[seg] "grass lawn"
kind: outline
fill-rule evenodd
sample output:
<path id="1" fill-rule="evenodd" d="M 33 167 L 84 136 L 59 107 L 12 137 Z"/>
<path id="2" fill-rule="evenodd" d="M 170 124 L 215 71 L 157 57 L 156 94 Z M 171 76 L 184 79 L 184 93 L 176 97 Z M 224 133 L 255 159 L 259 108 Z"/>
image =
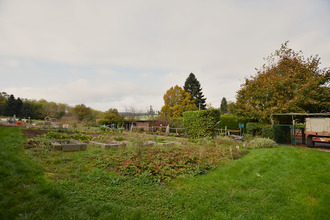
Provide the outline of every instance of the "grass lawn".
<path id="1" fill-rule="evenodd" d="M 20 128 L 14 127 L 0 127 L 0 219 L 29 219 L 33 218 L 42 219 L 86 219 L 90 218 L 105 219 L 165 219 L 169 218 L 180 219 L 330 219 L 330 153 L 311 149 L 284 147 L 252 150 L 241 159 L 226 162 L 223 166 L 198 177 L 179 177 L 165 184 L 154 182 L 146 175 L 134 178 L 124 176 L 97 165 L 97 160 L 110 153 L 90 144 L 87 151 L 75 152 L 64 152 L 51 150 L 43 148 L 35 148 L 24 150 L 21 144 L 24 140 Z"/>

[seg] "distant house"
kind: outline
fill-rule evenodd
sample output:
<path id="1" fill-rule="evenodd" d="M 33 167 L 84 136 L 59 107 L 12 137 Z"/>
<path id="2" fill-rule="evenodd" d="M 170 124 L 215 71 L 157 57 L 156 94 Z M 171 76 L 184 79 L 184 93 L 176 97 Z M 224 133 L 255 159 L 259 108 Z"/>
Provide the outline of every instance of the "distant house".
<path id="1" fill-rule="evenodd" d="M 126 130 L 130 130 L 132 125 L 132 123 L 135 128 L 140 128 L 145 130 L 149 130 L 149 129 L 152 125 L 153 121 L 151 120 L 139 120 L 131 122 L 129 121 L 125 121 L 123 124 L 124 129 Z"/>
<path id="2" fill-rule="evenodd" d="M 152 126 L 152 122 L 154 121 L 150 120 L 138 120 L 140 121 L 136 121 L 136 127 L 141 128 L 143 128 L 145 130 L 150 130 L 148 129 Z"/>

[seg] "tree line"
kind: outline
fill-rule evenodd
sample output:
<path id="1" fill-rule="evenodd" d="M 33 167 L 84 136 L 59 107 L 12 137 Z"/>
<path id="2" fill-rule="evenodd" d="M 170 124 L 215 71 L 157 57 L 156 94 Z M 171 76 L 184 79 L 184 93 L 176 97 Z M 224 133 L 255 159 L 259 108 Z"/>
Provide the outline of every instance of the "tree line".
<path id="1" fill-rule="evenodd" d="M 71 117 L 75 119 L 80 121 L 84 120 L 86 121 L 90 121 L 94 120 L 99 117 L 103 117 L 103 112 L 95 110 L 82 104 L 77 105 L 73 107 L 66 104 L 53 102 L 49 102 L 44 99 L 38 100 L 33 100 L 21 98 L 20 97 L 16 98 L 13 94 L 9 95 L 4 92 L 0 92 L 0 111 L 1 115 L 6 116 L 13 117 L 14 115 L 18 118 L 44 119 L 46 117 L 55 118 L 59 119 L 66 116 Z"/>

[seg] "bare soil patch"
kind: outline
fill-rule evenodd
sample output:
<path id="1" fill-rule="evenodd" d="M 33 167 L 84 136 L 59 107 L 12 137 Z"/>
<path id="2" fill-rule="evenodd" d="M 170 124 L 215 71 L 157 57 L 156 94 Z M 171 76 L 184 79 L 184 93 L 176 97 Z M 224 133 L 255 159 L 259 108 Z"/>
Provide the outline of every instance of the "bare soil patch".
<path id="1" fill-rule="evenodd" d="M 45 130 L 29 129 L 22 129 L 22 130 L 24 137 L 29 138 L 33 138 L 39 135 L 45 134 L 49 132 L 50 131 Z"/>

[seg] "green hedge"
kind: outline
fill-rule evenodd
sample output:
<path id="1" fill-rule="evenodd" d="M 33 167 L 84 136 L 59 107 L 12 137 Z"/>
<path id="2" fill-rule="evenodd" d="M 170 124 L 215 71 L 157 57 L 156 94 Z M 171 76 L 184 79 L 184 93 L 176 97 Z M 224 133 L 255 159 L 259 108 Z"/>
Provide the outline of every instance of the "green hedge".
<path id="1" fill-rule="evenodd" d="M 221 115 L 220 120 L 220 124 L 219 122 L 218 128 L 226 129 L 224 128 L 226 127 L 230 130 L 239 130 L 239 120 L 237 116 L 236 115 L 224 114 L 226 115 Z"/>
<path id="2" fill-rule="evenodd" d="M 209 110 L 195 111 L 190 111 L 184 112 L 183 117 L 184 115 L 184 125 L 185 131 L 190 138 L 197 138 L 210 136 L 214 136 L 216 125 L 220 120 L 220 111 L 216 109 L 207 109 Z"/>
<path id="3" fill-rule="evenodd" d="M 263 124 L 264 123 L 253 122 L 249 122 L 251 123 L 247 123 L 246 128 L 246 133 L 255 136 L 261 136 L 265 138 L 273 138 L 273 129 L 271 125 Z"/>

